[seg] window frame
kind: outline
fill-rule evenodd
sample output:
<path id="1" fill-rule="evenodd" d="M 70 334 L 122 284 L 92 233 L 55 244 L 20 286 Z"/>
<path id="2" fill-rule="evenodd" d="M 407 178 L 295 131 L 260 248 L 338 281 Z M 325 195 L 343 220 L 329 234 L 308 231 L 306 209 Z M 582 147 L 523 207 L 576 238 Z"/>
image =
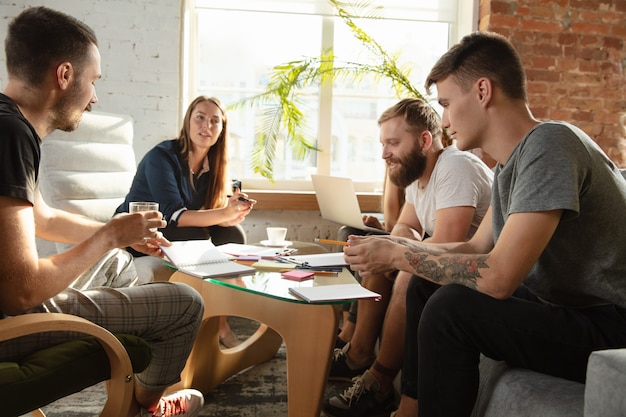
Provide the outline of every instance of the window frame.
<path id="1" fill-rule="evenodd" d="M 270 11 L 290 12 L 321 15 L 323 20 L 322 39 L 322 50 L 332 46 L 334 19 L 331 6 L 326 0 L 305 0 L 299 1 L 287 0 L 182 0 L 181 42 L 180 79 L 181 91 L 179 105 L 179 129 L 189 102 L 197 95 L 196 82 L 198 78 L 195 69 L 193 54 L 197 47 L 197 23 L 196 8 L 259 11 L 258 3 L 265 3 Z M 266 179 L 241 178 L 244 184 L 244 191 L 258 191 L 260 196 L 264 195 L 273 199 L 284 193 L 294 192 L 305 196 L 312 191 L 311 180 L 278 180 L 271 182 Z M 477 29 L 479 0 L 440 0 L 455 3 L 456 9 L 456 21 L 446 21 L 449 25 L 449 47 L 456 43 L 465 35 Z M 321 85 L 319 91 L 318 146 L 322 149 L 331 149 L 331 103 L 333 99 L 332 85 Z M 382 188 L 382 178 L 376 182 L 355 181 L 355 189 L 359 195 L 380 195 Z M 332 153 L 322 152 L 317 154 L 317 173 L 329 175 L 331 170 Z M 400 9 L 404 0 L 386 0 L 384 8 L 392 7 L 393 12 L 388 17 L 393 18 L 407 12 Z M 372 202 L 366 196 L 364 201 Z M 311 203 L 302 203 L 308 207 Z M 268 190 L 275 191 L 268 194 Z"/>

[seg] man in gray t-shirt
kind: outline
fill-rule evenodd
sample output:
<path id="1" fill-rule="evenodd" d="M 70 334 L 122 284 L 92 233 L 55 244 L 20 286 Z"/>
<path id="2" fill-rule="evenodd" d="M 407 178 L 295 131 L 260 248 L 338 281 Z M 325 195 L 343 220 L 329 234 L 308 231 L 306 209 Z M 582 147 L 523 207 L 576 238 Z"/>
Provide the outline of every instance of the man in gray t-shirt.
<path id="1" fill-rule="evenodd" d="M 402 397 L 397 416 L 471 415 L 478 389 L 478 362 L 481 354 L 516 366 L 576 381 L 585 381 L 587 359 L 592 351 L 626 346 L 626 179 L 590 137 L 576 127 L 562 122 L 539 122 L 530 112 L 527 100 L 525 75 L 521 60 L 510 42 L 498 34 L 476 32 L 465 37 L 438 60 L 426 80 L 427 89 L 436 84 L 439 104 L 443 107 L 442 123 L 461 150 L 481 148 L 497 161 L 490 209 L 472 239 L 465 243 L 431 244 L 392 238 L 351 238 L 343 252 L 352 269 L 364 276 L 397 269 L 416 274 L 407 291 L 407 319 Z"/>
<path id="2" fill-rule="evenodd" d="M 492 201 L 493 228 L 496 242 L 503 231 L 508 216 L 517 213 L 562 210 L 562 215 L 550 240 L 524 280 L 524 285 L 547 303 L 577 307 L 586 307 L 601 304 L 614 304 L 626 310 L 626 228 L 625 183 L 601 149 L 581 130 L 569 124 L 547 121 L 534 127 L 514 150 L 506 164 L 497 168 Z M 546 143 L 551 151 L 546 152 Z"/>

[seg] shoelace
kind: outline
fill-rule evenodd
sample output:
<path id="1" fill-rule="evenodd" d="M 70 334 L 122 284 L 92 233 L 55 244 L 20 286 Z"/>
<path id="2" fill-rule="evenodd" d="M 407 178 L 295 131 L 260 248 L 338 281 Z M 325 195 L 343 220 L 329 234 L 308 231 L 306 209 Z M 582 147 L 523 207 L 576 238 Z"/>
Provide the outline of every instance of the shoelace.
<path id="1" fill-rule="evenodd" d="M 351 406 L 353 401 L 357 402 L 366 389 L 366 387 L 362 377 L 358 376 L 358 377 L 353 378 L 353 385 L 345 389 L 343 393 L 339 396 L 348 402 L 348 406 Z"/>
<path id="2" fill-rule="evenodd" d="M 182 397 L 177 397 L 175 398 L 161 399 L 160 405 L 161 413 L 159 417 L 165 417 L 181 415 L 185 414 L 186 412 L 185 402 L 183 401 Z"/>
<path id="3" fill-rule="evenodd" d="M 334 362 L 338 362 L 339 358 L 343 356 L 343 352 L 342 349 L 335 348 L 333 352 L 333 356 L 332 361 Z"/>

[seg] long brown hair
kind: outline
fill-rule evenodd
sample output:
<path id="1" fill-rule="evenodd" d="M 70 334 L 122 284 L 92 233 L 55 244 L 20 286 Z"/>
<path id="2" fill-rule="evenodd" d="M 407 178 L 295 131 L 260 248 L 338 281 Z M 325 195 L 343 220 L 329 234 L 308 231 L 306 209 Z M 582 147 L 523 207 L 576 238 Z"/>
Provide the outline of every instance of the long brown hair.
<path id="1" fill-rule="evenodd" d="M 230 190 L 227 176 L 228 170 L 228 147 L 227 147 L 229 135 L 227 117 L 219 99 L 202 95 L 195 98 L 188 107 L 184 118 L 182 127 L 177 142 L 179 146 L 181 156 L 187 167 L 188 175 L 193 188 L 194 183 L 193 178 L 193 174 L 189 165 L 189 154 L 192 148 L 189 132 L 191 116 L 195 108 L 199 103 L 207 101 L 211 102 L 217 106 L 221 111 L 223 128 L 219 138 L 213 146 L 209 149 L 208 156 L 209 167 L 212 174 L 212 180 L 209 184 L 203 207 L 205 209 L 224 207 L 227 201 L 227 195 Z"/>

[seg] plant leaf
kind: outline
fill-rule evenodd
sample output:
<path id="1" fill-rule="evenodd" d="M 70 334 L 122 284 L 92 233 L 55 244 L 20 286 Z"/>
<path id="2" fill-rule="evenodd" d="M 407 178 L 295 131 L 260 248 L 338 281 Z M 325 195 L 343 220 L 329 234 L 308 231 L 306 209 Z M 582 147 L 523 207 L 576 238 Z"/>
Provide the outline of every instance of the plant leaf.
<path id="1" fill-rule="evenodd" d="M 373 5 L 367 1 L 349 1 L 329 0 L 336 13 L 349 28 L 355 37 L 369 54 L 365 62 L 354 62 L 338 61 L 332 50 L 324 51 L 317 57 L 306 57 L 276 65 L 272 70 L 266 89 L 262 93 L 243 99 L 229 107 L 234 109 L 246 106 L 262 108 L 262 116 L 259 130 L 256 134 L 252 155 L 252 164 L 253 170 L 273 182 L 274 162 L 278 140 L 282 139 L 281 133 L 296 159 L 303 160 L 310 151 L 319 151 L 308 131 L 305 113 L 301 110 L 304 103 L 303 92 L 342 78 L 357 85 L 371 75 L 377 81 L 387 80 L 397 97 L 412 96 L 429 102 L 409 81 L 410 70 L 406 67 L 402 68 L 397 63 L 398 54 L 389 53 L 367 33 L 354 22 L 354 17 L 376 19 L 381 15 L 382 7 Z"/>

